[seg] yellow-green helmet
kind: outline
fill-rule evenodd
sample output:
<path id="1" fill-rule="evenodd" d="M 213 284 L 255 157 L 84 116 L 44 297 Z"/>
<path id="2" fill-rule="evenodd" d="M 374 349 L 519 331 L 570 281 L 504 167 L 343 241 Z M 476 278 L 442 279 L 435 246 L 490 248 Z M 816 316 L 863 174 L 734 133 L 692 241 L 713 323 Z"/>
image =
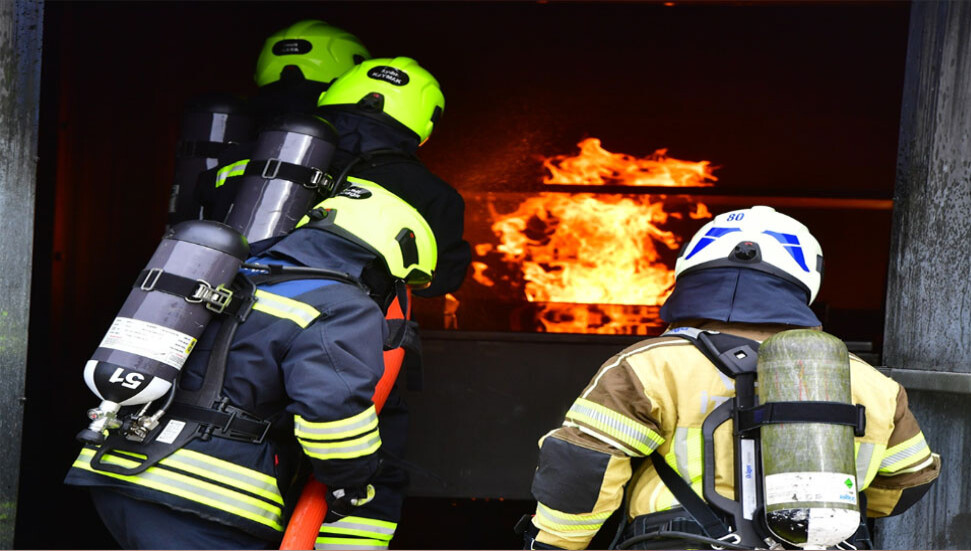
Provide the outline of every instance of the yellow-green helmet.
<path id="1" fill-rule="evenodd" d="M 369 52 L 357 37 L 344 30 L 319 20 L 302 20 L 268 37 L 258 58 L 255 75 L 256 84 L 261 87 L 280 80 L 285 68 L 293 66 L 299 70 L 305 79 L 325 83 L 330 83 L 356 64 L 370 58 Z"/>
<path id="2" fill-rule="evenodd" d="M 404 57 L 370 59 L 355 66 L 339 77 L 318 99 L 318 107 L 328 106 L 349 109 L 386 120 L 391 119 L 417 135 L 421 144 L 427 140 L 444 109 L 444 97 L 438 81 L 412 58 Z"/>
<path id="3" fill-rule="evenodd" d="M 422 288 L 430 285 L 437 263 L 437 245 L 433 232 L 424 218 L 409 204 L 397 196 L 372 182 L 349 176 L 348 186 L 334 196 L 326 199 L 315 206 L 296 224 L 296 229 L 306 226 L 334 233 L 362 246 L 375 253 L 383 259 L 391 275 L 416 288 Z"/>

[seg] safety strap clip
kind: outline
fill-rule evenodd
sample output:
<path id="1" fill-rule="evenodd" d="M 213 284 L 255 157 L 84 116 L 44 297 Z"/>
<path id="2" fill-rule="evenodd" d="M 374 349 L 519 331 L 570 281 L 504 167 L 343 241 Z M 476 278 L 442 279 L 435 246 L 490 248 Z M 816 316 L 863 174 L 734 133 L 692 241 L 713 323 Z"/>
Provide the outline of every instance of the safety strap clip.
<path id="1" fill-rule="evenodd" d="M 268 159 L 263 169 L 261 174 L 264 179 L 275 179 L 283 162 L 279 159 Z"/>
<path id="2" fill-rule="evenodd" d="M 140 289 L 147 292 L 153 290 L 163 272 L 162 268 L 151 268 L 146 274 L 140 285 Z"/>
<path id="3" fill-rule="evenodd" d="M 729 544 L 734 546 L 738 546 L 742 540 L 740 535 L 736 532 L 733 532 L 721 537 L 716 539 L 723 541 Z M 710 546 L 714 549 L 724 549 L 724 547 L 714 545 Z"/>
<path id="4" fill-rule="evenodd" d="M 191 303 L 200 303 L 205 302 L 207 309 L 217 314 L 222 314 L 233 297 L 233 291 L 221 284 L 215 288 L 203 280 L 196 280 L 199 284 L 192 296 L 184 299 Z"/>

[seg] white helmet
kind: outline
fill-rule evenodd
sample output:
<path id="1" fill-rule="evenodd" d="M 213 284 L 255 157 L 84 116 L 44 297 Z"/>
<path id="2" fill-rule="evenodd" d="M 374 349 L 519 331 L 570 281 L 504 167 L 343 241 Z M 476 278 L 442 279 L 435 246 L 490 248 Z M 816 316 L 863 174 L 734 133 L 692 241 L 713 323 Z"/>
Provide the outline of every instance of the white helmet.
<path id="1" fill-rule="evenodd" d="M 807 291 L 808 299 L 807 304 L 811 304 L 817 295 L 821 282 L 823 266 L 822 250 L 818 242 L 802 223 L 767 206 L 754 206 L 748 209 L 731 211 L 717 216 L 698 231 L 681 251 L 675 266 L 675 280 L 685 274 L 709 268 L 724 267 L 744 268 L 762 271 L 795 283 Z"/>

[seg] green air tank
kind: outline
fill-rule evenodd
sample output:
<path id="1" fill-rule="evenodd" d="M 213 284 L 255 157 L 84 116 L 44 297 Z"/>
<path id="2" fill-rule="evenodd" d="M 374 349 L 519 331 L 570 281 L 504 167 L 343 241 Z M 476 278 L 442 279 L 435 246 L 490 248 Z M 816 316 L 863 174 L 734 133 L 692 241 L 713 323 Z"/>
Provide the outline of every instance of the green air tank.
<path id="1" fill-rule="evenodd" d="M 782 423 L 761 426 L 761 447 L 764 483 L 765 516 L 768 527 L 779 538 L 804 549 L 821 549 L 832 546 L 852 536 L 859 527 L 860 521 L 854 453 L 854 435 L 852 426 L 821 423 Z M 765 340 L 759 348 L 757 374 L 759 403 L 813 401 L 852 403 L 848 349 L 841 340 L 822 331 L 799 329 L 780 332 Z"/>

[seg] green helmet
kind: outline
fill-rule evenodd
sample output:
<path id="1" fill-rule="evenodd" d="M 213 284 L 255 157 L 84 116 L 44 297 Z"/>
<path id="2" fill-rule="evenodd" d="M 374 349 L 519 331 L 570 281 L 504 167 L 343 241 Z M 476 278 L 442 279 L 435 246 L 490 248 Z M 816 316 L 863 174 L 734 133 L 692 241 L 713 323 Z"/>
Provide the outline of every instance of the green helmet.
<path id="1" fill-rule="evenodd" d="M 330 106 L 349 109 L 385 120 L 389 118 L 417 135 L 421 144 L 427 140 L 444 109 L 444 97 L 438 81 L 413 59 L 405 57 L 369 59 L 350 69 L 331 84 L 327 91 L 320 95 L 318 107 Z"/>
<path id="2" fill-rule="evenodd" d="M 305 79 L 325 83 L 330 83 L 356 64 L 370 58 L 370 54 L 358 38 L 348 32 L 319 20 L 302 20 L 271 35 L 265 42 L 257 61 L 255 76 L 256 83 L 261 87 L 280 80 L 285 67 L 295 66 Z"/>
<path id="3" fill-rule="evenodd" d="M 375 253 L 383 259 L 392 277 L 404 280 L 406 284 L 419 288 L 427 287 L 431 283 L 437 261 L 437 246 L 433 232 L 423 217 L 407 202 L 376 184 L 367 180 L 351 177 L 347 179 L 350 185 L 334 196 L 322 201 L 297 223 L 296 229 L 307 226 L 334 233 L 362 246 Z"/>

